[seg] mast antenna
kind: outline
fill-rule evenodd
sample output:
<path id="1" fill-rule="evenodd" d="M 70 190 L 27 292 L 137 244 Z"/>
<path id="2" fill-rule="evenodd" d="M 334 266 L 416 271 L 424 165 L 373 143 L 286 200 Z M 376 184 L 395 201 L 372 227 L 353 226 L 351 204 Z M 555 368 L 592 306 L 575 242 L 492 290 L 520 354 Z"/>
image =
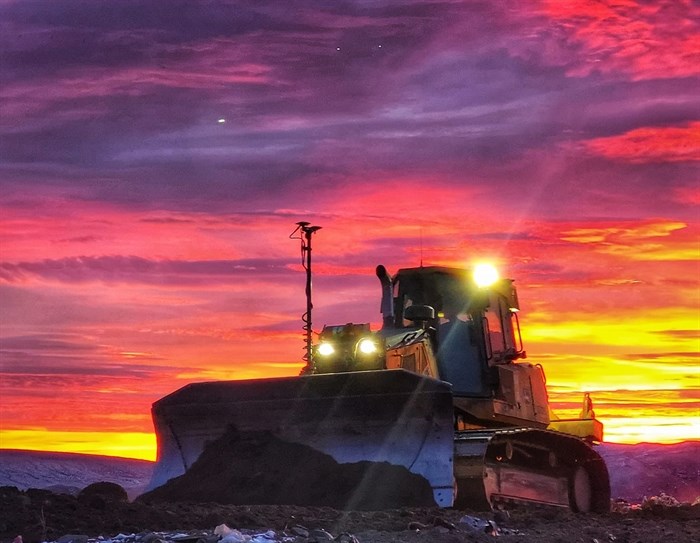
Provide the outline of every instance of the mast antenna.
<path id="1" fill-rule="evenodd" d="M 301 259 L 302 265 L 306 273 L 306 286 L 305 290 L 306 298 L 306 312 L 302 315 L 303 329 L 305 336 L 305 355 L 302 357 L 306 364 L 302 370 L 302 374 L 311 373 L 314 368 L 312 352 L 312 311 L 313 307 L 312 300 L 311 239 L 313 234 L 323 227 L 317 226 L 311 226 L 309 222 L 302 221 L 296 223 L 297 227 L 289 236 L 290 239 L 299 239 L 301 242 Z"/>
<path id="2" fill-rule="evenodd" d="M 423 265 L 423 227 L 424 226 L 420 225 L 420 266 L 422 269 Z"/>

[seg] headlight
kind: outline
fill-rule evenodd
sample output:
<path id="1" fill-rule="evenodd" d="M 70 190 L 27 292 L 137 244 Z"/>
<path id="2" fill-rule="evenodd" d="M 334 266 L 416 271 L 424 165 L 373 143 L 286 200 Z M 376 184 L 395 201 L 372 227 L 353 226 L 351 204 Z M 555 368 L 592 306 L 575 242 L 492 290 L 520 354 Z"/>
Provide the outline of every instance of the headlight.
<path id="1" fill-rule="evenodd" d="M 329 356 L 335 353 L 335 349 L 333 345 L 327 342 L 323 342 L 318 345 L 317 349 L 317 353 L 322 356 Z"/>
<path id="2" fill-rule="evenodd" d="M 366 338 L 361 340 L 360 340 L 357 347 L 359 352 L 366 355 L 373 354 L 378 351 L 378 347 L 375 341 Z"/>

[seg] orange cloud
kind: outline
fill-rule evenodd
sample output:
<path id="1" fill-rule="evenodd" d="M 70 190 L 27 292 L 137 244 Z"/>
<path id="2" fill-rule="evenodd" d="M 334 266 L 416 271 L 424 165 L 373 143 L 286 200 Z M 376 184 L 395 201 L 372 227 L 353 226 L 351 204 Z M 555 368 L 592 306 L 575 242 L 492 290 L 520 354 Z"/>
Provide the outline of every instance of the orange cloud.
<path id="1" fill-rule="evenodd" d="M 697 228 L 681 222 L 673 221 L 654 221 L 626 227 L 615 226 L 598 228 L 579 228 L 563 232 L 561 240 L 594 246 L 597 252 L 625 257 L 634 260 L 655 260 L 672 261 L 697 260 L 700 256 L 697 240 Z"/>
<path id="2" fill-rule="evenodd" d="M 633 130 L 620 135 L 589 140 L 583 144 L 589 152 L 615 160 L 621 160 L 636 163 L 700 161 L 700 122 L 693 122 L 681 127 L 646 127 Z"/>

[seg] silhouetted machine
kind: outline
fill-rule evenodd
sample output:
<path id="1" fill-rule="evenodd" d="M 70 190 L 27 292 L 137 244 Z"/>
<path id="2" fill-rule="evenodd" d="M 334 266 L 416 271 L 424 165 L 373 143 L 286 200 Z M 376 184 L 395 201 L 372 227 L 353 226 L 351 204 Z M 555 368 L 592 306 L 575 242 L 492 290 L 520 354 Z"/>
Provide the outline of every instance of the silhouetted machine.
<path id="1" fill-rule="evenodd" d="M 543 367 L 527 362 L 520 335 L 517 294 L 512 280 L 499 279 L 492 268 L 476 268 L 473 274 L 461 269 L 442 267 L 403 268 L 392 278 L 382 265 L 376 269 L 381 284 L 383 327 L 374 333 L 366 323 L 324 326 L 317 343 L 309 346 L 308 367 L 297 377 L 191 384 L 156 402 L 152 408 L 160 453 L 151 485 L 152 489 L 187 470 L 207 445 L 232 425 L 240 430 L 270 432 L 280 439 L 308 446 L 333 457 L 338 463 L 387 462 L 426 478 L 433 490 L 434 502 L 439 506 L 491 507 L 511 501 L 547 504 L 584 512 L 609 510 L 610 492 L 607 468 L 591 444 L 602 440 L 602 424 L 594 418 L 586 395 L 581 419 L 559 420 L 550 411 Z M 306 322 L 310 329 L 310 279 Z M 310 236 L 308 232 L 308 269 L 310 277 Z"/>

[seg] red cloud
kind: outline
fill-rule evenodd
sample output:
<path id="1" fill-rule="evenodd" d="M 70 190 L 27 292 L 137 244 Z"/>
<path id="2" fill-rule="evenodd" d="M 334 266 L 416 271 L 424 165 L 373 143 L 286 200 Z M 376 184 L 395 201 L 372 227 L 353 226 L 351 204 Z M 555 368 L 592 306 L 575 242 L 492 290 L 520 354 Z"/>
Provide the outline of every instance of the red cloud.
<path id="1" fill-rule="evenodd" d="M 700 5 L 690 0 L 670 0 L 648 3 L 629 0 L 614 2 L 592 2 L 585 0 L 562 2 L 558 0 L 542 0 L 543 10 L 546 15 L 560 24 L 564 31 L 585 47 L 583 54 L 584 62 L 572 70 L 572 75 L 586 75 L 594 71 L 630 73 L 633 79 L 647 79 L 685 77 L 700 74 L 700 65 L 697 60 L 700 53 L 700 38 L 698 26 L 700 19 Z"/>
<path id="2" fill-rule="evenodd" d="M 586 148 L 595 154 L 607 157 L 636 163 L 700 161 L 700 122 L 694 122 L 682 127 L 646 127 L 633 130 L 621 135 L 594 139 L 585 143 Z"/>

